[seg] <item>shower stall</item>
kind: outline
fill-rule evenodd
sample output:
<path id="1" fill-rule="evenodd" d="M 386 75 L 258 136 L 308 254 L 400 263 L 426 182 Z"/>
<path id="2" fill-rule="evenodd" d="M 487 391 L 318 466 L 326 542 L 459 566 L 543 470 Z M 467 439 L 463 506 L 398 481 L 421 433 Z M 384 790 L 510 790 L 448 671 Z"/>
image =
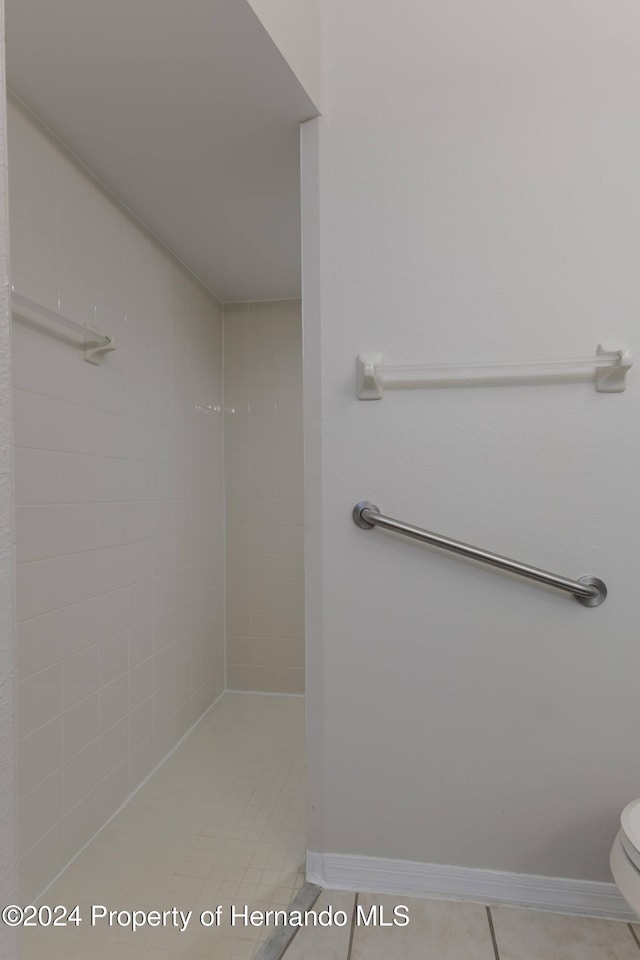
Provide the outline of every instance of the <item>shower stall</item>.
<path id="1" fill-rule="evenodd" d="M 188 889 L 190 881 L 225 884 L 240 866 L 255 895 L 286 904 L 300 884 L 304 847 L 303 787 L 304 589 L 301 305 L 299 283 L 299 228 L 293 220 L 295 248 L 287 285 L 268 265 L 278 260 L 265 249 L 259 233 L 278 224 L 283 241 L 292 208 L 299 218 L 298 127 L 303 116 L 291 116 L 278 132 L 294 174 L 283 198 L 267 196 L 273 220 L 262 224 L 264 182 L 254 183 L 253 217 L 238 203 L 238 223 L 215 224 L 219 245 L 237 252 L 220 269 L 218 290 L 202 263 L 215 254 L 188 257 L 196 239 L 162 230 L 162 209 L 148 227 L 127 181 L 125 203 L 107 169 L 92 170 L 70 106 L 65 138 L 53 124 L 44 87 L 31 91 L 21 54 L 34 55 L 42 26 L 33 25 L 31 48 L 17 4 L 9 12 L 9 68 L 8 129 L 17 600 L 18 861 L 20 902 L 37 902 L 48 889 L 76 900 L 118 868 L 148 885 L 158 873 L 168 880 L 157 896 Z M 310 101 L 252 13 L 246 43 L 264 45 L 266 61 L 308 111 Z M 228 148 L 223 135 L 242 134 L 243 117 L 232 119 L 215 148 L 243 159 L 251 143 Z M 23 941 L 23 960 L 47 950 L 32 937 Z M 162 834 L 184 835 L 183 850 L 160 842 Z M 153 70 L 155 37 L 142 51 Z M 252 85 L 264 109 L 259 69 Z M 147 160 L 150 181 L 160 165 Z M 115 848 L 130 860 L 115 864 Z M 284 99 L 277 83 L 268 96 Z"/>
<path id="2" fill-rule="evenodd" d="M 9 101 L 9 123 L 12 283 L 16 296 L 49 310 L 49 316 L 13 309 L 16 466 L 21 847 L 24 897 L 33 897 L 94 834 L 225 689 L 302 694 L 304 658 L 303 589 L 301 331 L 299 300 L 222 304 L 111 197 L 19 103 Z M 55 327 L 56 315 L 81 324 L 89 318 L 114 340 L 116 348 L 98 365 L 87 363 L 72 332 Z M 225 681 L 225 509 L 227 564 L 227 677 Z"/>

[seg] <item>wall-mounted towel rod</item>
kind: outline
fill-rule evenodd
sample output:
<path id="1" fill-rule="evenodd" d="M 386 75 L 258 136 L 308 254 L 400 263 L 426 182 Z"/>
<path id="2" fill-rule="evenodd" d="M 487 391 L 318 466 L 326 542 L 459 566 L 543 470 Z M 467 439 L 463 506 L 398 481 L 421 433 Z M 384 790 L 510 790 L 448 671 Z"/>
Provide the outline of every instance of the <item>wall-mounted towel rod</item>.
<path id="1" fill-rule="evenodd" d="M 369 501 L 361 501 L 355 505 L 352 516 L 356 525 L 364 529 L 369 529 L 378 526 L 411 538 L 508 571 L 528 579 L 547 584 L 571 594 L 583 605 L 593 607 L 603 603 L 607 595 L 607 588 L 603 581 L 595 577 L 582 577 L 576 581 L 555 574 L 470 545 L 420 528 L 381 514 L 379 508 Z"/>
<path id="2" fill-rule="evenodd" d="M 115 339 L 91 328 L 68 318 L 62 314 L 41 305 L 12 289 L 11 298 L 12 313 L 15 317 L 28 320 L 46 326 L 53 324 L 63 327 L 74 332 L 82 338 L 84 358 L 87 362 L 97 365 L 101 362 L 103 354 L 116 349 Z"/>
<path id="3" fill-rule="evenodd" d="M 364 400 L 382 399 L 385 389 L 418 388 L 452 385 L 507 384 L 518 382 L 545 382 L 559 379 L 582 378 L 595 374 L 595 388 L 597 392 L 623 392 L 625 388 L 625 377 L 632 364 L 632 356 L 625 346 L 617 344 L 599 344 L 595 357 L 523 362 L 471 363 L 433 365 L 383 365 L 383 354 L 370 353 L 359 355 L 357 362 L 357 382 L 358 398 Z"/>

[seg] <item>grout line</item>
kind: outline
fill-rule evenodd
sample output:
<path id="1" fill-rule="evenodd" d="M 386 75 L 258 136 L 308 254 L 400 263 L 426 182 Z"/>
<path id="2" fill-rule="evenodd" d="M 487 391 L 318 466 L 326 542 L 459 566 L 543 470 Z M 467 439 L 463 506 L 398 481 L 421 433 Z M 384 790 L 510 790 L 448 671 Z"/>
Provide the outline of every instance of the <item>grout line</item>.
<path id="1" fill-rule="evenodd" d="M 630 923 L 629 922 L 628 926 L 632 936 L 634 940 L 640 949 L 640 940 L 632 924 Z"/>
<path id="2" fill-rule="evenodd" d="M 355 930 L 359 894 L 356 891 L 353 906 L 353 911 L 350 934 L 349 942 L 347 951 L 346 960 L 350 960 L 351 956 Z"/>
<path id="3" fill-rule="evenodd" d="M 222 438 L 221 442 L 222 458 L 221 482 L 222 488 L 222 527 L 223 569 L 222 574 L 223 588 L 223 678 L 225 691 L 228 687 L 228 649 L 229 645 L 228 628 L 228 616 L 227 591 L 229 583 L 228 572 L 228 512 L 227 465 L 226 461 L 227 445 L 227 438 L 225 406 L 227 365 L 225 363 L 226 324 L 224 305 L 222 305 L 220 314 L 221 350 L 220 359 L 221 381 L 221 404 L 223 413 L 221 421 L 221 428 Z"/>
<path id="4" fill-rule="evenodd" d="M 256 695 L 274 697 L 283 697 L 304 699 L 305 695 L 304 693 L 280 693 L 276 691 L 246 690 L 237 690 L 233 688 L 226 688 L 224 692 L 227 693 Z M 251 664 L 246 665 L 240 664 L 240 666 L 251 666 Z"/>
<path id="5" fill-rule="evenodd" d="M 500 960 L 499 953 L 495 931 L 490 907 L 486 905 L 486 913 L 490 931 L 494 954 L 495 960 Z"/>
<path id="6" fill-rule="evenodd" d="M 268 298 L 262 298 L 255 300 L 247 300 L 243 299 L 239 300 L 229 300 L 221 301 L 223 307 L 245 304 L 266 303 L 295 302 L 301 301 L 301 295 L 297 295 L 299 296 Z"/>
<path id="7" fill-rule="evenodd" d="M 263 944 L 254 960 L 281 960 L 301 927 L 286 925 L 276 927 L 270 936 Z M 287 915 L 294 911 L 303 912 L 312 908 L 322 892 L 322 888 L 307 881 L 302 887 L 286 909 Z"/>
<path id="8" fill-rule="evenodd" d="M 215 699 L 180 738 L 167 753 L 153 768 L 137 786 L 130 792 L 126 798 L 108 818 L 92 835 L 83 845 L 64 865 L 61 869 L 30 902 L 38 903 L 52 886 L 71 865 L 84 851 L 106 828 L 127 805 L 142 788 L 159 770 L 169 758 L 181 745 L 197 726 L 203 721 L 205 717 L 224 696 L 226 691 L 222 690 Z M 49 834 L 58 829 L 58 825 L 54 825 L 44 836 Z M 72 810 L 79 806 L 80 800 Z"/>

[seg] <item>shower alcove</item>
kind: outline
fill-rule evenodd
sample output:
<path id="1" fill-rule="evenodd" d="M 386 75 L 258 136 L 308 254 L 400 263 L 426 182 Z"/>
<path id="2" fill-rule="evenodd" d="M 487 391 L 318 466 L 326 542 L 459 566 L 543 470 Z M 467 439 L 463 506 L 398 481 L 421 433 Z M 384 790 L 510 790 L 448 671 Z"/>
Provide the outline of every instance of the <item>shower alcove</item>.
<path id="1" fill-rule="evenodd" d="M 11 284 L 15 295 L 43 308 L 43 319 L 14 310 L 13 345 L 16 486 L 19 865 L 21 902 L 35 901 L 47 890 L 64 904 L 124 893 L 148 901 L 191 897 L 195 903 L 224 897 L 245 883 L 244 896 L 285 904 L 301 881 L 304 852 L 303 785 L 304 599 L 299 124 L 319 113 L 316 104 L 249 3 L 241 0 L 88 4 L 79 0 L 7 0 L 8 123 Z M 114 339 L 116 348 L 87 364 L 81 347 L 85 326 Z M 47 955 L 54 941 L 38 934 L 22 940 L 21 960 Z M 239 944 L 219 943 L 220 955 L 254 956 L 259 937 Z M 78 945 L 68 930 L 55 940 L 58 957 L 77 956 Z M 218 955 L 200 930 L 184 956 Z M 80 335 L 46 322 L 53 312 L 80 327 Z M 123 957 L 133 948 L 125 930 L 117 943 Z M 84 946 L 99 954 L 106 944 L 91 938 Z M 172 957 L 169 939 L 153 941 Z"/>

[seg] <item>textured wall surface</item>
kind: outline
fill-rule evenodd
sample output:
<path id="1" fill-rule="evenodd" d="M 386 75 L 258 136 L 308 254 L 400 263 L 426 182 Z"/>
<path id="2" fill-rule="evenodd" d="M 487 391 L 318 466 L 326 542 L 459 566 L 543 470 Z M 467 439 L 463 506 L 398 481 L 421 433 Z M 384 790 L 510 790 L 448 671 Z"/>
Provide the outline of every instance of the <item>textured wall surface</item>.
<path id="1" fill-rule="evenodd" d="M 304 692 L 303 438 L 301 308 L 298 300 L 226 304 L 224 309 L 225 451 L 227 519 L 227 684 L 230 689 L 291 693 Z"/>
<path id="2" fill-rule="evenodd" d="M 33 896 L 93 834 L 224 688 L 224 530 L 222 396 L 222 310 L 220 304 L 71 158 L 50 134 L 10 101 L 9 160 L 13 283 L 17 291 L 80 322 L 94 324 L 115 336 L 119 347 L 98 367 L 85 363 L 73 338 L 14 322 L 16 447 L 19 788 L 22 895 Z"/>
<path id="3" fill-rule="evenodd" d="M 0 3 L 0 904 L 17 902 L 16 843 L 16 778 L 15 665 L 14 545 L 12 420 L 11 375 L 8 232 L 6 119 L 6 95 L 4 81 L 4 8 Z M 15 931 L 0 923 L 0 954 L 7 960 L 18 958 Z"/>
<path id="4" fill-rule="evenodd" d="M 609 881 L 608 854 L 622 807 L 640 793 L 636 753 L 640 726 L 637 561 L 640 388 L 633 369 L 624 395 L 599 395 L 589 383 L 390 392 L 378 403 L 355 399 L 355 358 L 362 351 L 381 351 L 388 363 L 423 363 L 589 356 L 601 340 L 617 338 L 638 349 L 637 241 L 640 230 L 640 135 L 634 91 L 640 79 L 640 12 L 635 2 L 470 2 L 329 0 L 324 4 L 327 119 L 319 122 L 319 289 L 304 283 L 321 315 L 321 337 L 307 338 L 316 315 L 305 306 L 305 365 L 321 372 L 321 403 L 313 431 L 314 472 L 309 475 L 310 510 L 322 512 L 321 537 L 307 527 L 309 553 L 323 550 L 306 598 L 315 611 L 320 593 L 323 625 L 310 636 L 310 764 L 324 773 L 312 802 L 312 850 Z M 597 575 L 609 583 L 609 599 L 597 609 L 587 609 L 561 594 L 388 535 L 356 529 L 350 511 L 359 499 L 372 499 L 388 514 L 570 576 Z"/>

